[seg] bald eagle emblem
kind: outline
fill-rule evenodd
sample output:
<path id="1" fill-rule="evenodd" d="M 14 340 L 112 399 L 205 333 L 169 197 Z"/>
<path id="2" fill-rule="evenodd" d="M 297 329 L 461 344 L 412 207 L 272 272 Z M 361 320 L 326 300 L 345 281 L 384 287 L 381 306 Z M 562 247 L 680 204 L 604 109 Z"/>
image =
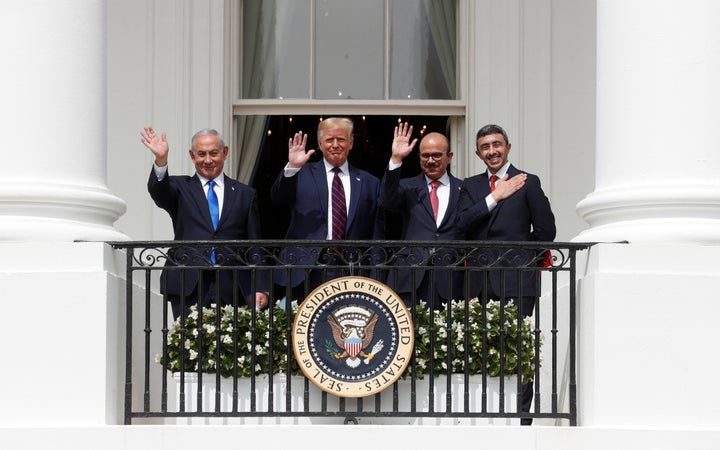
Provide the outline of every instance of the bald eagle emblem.
<path id="1" fill-rule="evenodd" d="M 375 312 L 357 305 L 350 305 L 338 309 L 328 316 L 327 321 L 331 329 L 335 346 L 328 342 L 327 351 L 336 359 L 345 359 L 347 365 L 352 368 L 357 368 L 363 361 L 366 365 L 384 346 L 382 339 L 376 342 L 370 351 L 365 350 L 372 344 L 375 327 L 379 319 Z"/>

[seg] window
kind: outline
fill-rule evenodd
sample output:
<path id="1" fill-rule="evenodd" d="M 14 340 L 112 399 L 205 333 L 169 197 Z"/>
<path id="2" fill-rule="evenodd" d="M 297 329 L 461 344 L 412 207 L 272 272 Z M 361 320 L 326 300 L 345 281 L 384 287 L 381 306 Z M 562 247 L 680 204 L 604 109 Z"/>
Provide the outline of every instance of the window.
<path id="1" fill-rule="evenodd" d="M 231 161 L 232 176 L 251 185 L 263 169 L 261 159 L 268 146 L 267 131 L 273 127 L 274 116 L 383 116 L 394 127 L 393 117 L 435 116 L 445 123 L 451 123 L 450 131 L 461 129 L 466 107 L 458 86 L 456 69 L 458 33 L 457 24 L 458 5 L 465 5 L 461 0 L 245 0 L 240 2 L 228 1 L 230 65 L 227 73 L 232 103 Z"/>
<path id="2" fill-rule="evenodd" d="M 456 80 L 456 1 L 451 0 L 244 0 L 242 8 L 242 22 L 240 68 L 240 99 L 278 99 L 447 100 L 457 99 Z"/>

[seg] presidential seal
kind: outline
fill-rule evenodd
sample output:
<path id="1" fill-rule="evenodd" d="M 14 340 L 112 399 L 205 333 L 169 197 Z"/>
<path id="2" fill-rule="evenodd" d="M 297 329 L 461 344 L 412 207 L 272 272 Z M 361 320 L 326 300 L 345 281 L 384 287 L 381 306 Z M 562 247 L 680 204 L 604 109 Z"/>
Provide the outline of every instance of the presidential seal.
<path id="1" fill-rule="evenodd" d="M 363 397 L 375 394 L 390 386 L 398 379 L 409 364 L 414 342 L 414 331 L 411 316 L 401 299 L 387 286 L 370 278 L 351 276 L 334 279 L 323 284 L 310 293 L 299 307 L 295 319 L 292 333 L 294 354 L 303 374 L 322 390 L 340 397 Z"/>

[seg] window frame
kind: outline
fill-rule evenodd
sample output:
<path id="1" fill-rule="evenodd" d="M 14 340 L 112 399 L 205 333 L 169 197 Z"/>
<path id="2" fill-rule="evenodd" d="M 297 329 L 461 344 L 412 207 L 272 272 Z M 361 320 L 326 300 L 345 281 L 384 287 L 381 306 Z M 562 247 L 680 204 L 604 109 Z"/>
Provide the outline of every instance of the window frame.
<path id="1" fill-rule="evenodd" d="M 229 142 L 235 142 L 235 128 L 238 116 L 263 115 L 346 115 L 451 116 L 450 133 L 449 139 L 452 148 L 465 148 L 465 123 L 468 111 L 468 68 L 464 61 L 468 53 L 469 28 L 468 15 L 468 0 L 456 0 L 457 4 L 457 53 L 456 57 L 457 99 L 452 100 L 344 99 L 284 99 L 280 98 L 264 99 L 240 99 L 241 74 L 240 68 L 242 45 L 242 21 L 243 1 L 225 0 L 225 48 L 226 74 L 224 86 L 227 99 L 231 99 L 226 120 L 226 136 Z M 389 72 L 386 63 L 384 75 L 386 91 L 389 84 Z M 467 158 L 456 158 L 461 173 Z M 236 162 L 231 151 L 230 164 L 234 167 Z M 385 0 L 386 8 L 389 8 L 389 0 Z"/>

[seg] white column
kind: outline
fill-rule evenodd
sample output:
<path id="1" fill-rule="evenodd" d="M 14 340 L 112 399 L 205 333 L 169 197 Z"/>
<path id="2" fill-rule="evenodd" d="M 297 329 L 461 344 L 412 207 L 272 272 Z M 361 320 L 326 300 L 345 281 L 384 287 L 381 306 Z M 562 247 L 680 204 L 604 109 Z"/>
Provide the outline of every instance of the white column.
<path id="1" fill-rule="evenodd" d="M 125 203 L 107 190 L 106 119 L 106 67 L 105 4 L 103 0 L 25 0 L 21 1 L 5 1 L 0 4 L 0 58 L 3 62 L 0 74 L 0 121 L 3 130 L 0 153 L 0 240 L 26 241 L 121 240 L 127 238 L 112 225 L 125 211 Z"/>
<path id="2" fill-rule="evenodd" d="M 616 241 L 674 243 L 719 243 L 720 238 L 720 142 L 718 132 L 720 118 L 720 2 L 713 0 L 597 0 L 597 96 L 596 189 L 576 206 L 579 214 L 591 227 L 575 238 L 579 241 Z"/>

